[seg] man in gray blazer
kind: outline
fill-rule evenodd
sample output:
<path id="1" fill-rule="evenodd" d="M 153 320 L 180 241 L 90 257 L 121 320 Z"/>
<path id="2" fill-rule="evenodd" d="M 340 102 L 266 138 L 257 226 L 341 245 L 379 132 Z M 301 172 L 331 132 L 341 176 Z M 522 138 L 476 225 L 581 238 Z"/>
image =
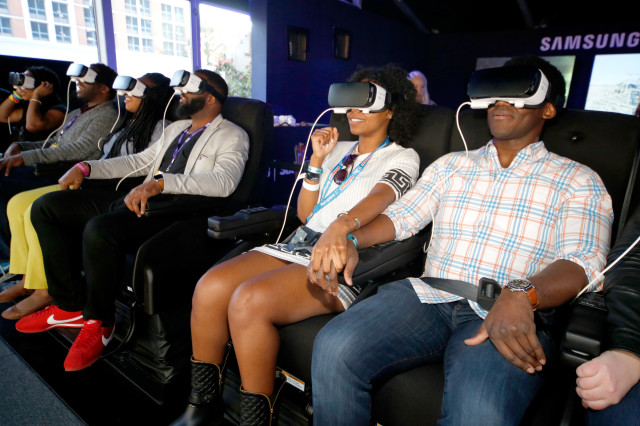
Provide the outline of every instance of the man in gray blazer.
<path id="1" fill-rule="evenodd" d="M 6 212 L 7 203 L 12 196 L 18 193 L 56 183 L 56 178 L 35 175 L 32 166 L 36 163 L 53 163 L 68 161 L 90 160 L 100 158 L 102 152 L 98 145 L 98 140 L 108 134 L 118 116 L 112 101 L 115 95 L 112 85 L 117 75 L 116 71 L 104 64 L 97 63 L 90 66 L 97 74 L 95 83 L 87 83 L 80 81 L 76 83 L 76 91 L 78 99 L 86 103 L 83 107 L 74 110 L 68 113 L 63 124 L 48 141 L 24 142 L 16 142 L 10 145 L 0 161 L 0 180 L 0 259 L 8 259 L 9 253 L 10 232 Z"/>
<path id="2" fill-rule="evenodd" d="M 179 108 L 192 119 L 173 122 L 166 130 L 162 140 L 141 153 L 117 158 L 78 163 L 59 180 L 62 187 L 79 187 L 87 176 L 90 180 L 146 175 L 144 182 L 128 192 L 96 189 L 66 190 L 46 194 L 33 204 L 31 219 L 39 237 L 50 294 L 53 298 L 53 305 L 23 318 L 15 326 L 22 332 L 40 332 L 56 327 L 82 328 L 64 363 L 66 371 L 81 370 L 97 360 L 113 335 L 115 316 L 115 298 L 122 273 L 125 252 L 136 248 L 148 238 L 175 221 L 175 216 L 144 216 L 147 200 L 162 193 L 203 195 L 214 197 L 227 197 L 235 190 L 242 176 L 249 149 L 249 141 L 246 132 L 220 115 L 228 91 L 226 81 L 216 73 L 201 69 L 194 73 L 208 84 L 203 93 L 188 93 L 181 95 Z M 179 249 L 183 247 L 166 247 L 167 250 Z"/>

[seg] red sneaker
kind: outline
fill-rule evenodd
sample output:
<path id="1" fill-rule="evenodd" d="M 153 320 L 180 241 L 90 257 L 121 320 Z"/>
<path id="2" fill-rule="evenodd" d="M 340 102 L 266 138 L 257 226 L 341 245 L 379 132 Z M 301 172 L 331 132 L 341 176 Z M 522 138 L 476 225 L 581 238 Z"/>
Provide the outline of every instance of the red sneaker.
<path id="1" fill-rule="evenodd" d="M 77 371 L 88 367 L 99 359 L 104 349 L 112 338 L 114 334 L 114 326 L 106 327 L 102 327 L 102 321 L 96 320 L 87 320 L 72 345 L 64 362 L 65 371 Z"/>
<path id="2" fill-rule="evenodd" d="M 26 333 L 33 333 L 42 332 L 54 328 L 62 327 L 75 328 L 81 328 L 83 325 L 82 311 L 72 312 L 65 311 L 54 305 L 50 305 L 39 311 L 24 317 L 19 320 L 15 326 L 18 331 Z"/>

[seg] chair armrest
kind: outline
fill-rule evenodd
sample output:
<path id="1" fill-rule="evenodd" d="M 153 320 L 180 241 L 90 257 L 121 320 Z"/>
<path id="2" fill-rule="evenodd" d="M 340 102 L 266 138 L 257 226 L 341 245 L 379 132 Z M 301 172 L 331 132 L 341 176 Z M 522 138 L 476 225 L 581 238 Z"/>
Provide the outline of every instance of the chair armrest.
<path id="1" fill-rule="evenodd" d="M 213 239 L 247 238 L 257 234 L 271 234 L 279 232 L 285 219 L 285 214 L 286 206 L 282 205 L 277 205 L 270 208 L 262 207 L 243 209 L 230 216 L 213 216 L 208 219 L 208 229 L 207 234 Z M 290 208 L 287 217 L 287 227 L 285 231 L 293 226 L 297 226 L 294 221 L 295 217 L 295 212 Z M 283 233 L 285 236 L 289 233 Z"/>
<path id="2" fill-rule="evenodd" d="M 34 173 L 36 176 L 47 177 L 60 177 L 78 162 L 62 161 L 64 162 L 50 163 L 52 164 L 38 163 L 33 164 Z"/>
<path id="3" fill-rule="evenodd" d="M 223 204 L 228 200 L 224 198 L 185 194 L 160 194 L 147 201 L 147 205 L 144 216 L 154 216 L 176 214 L 188 214 L 212 212 L 223 207 L 227 207 Z"/>
<path id="4" fill-rule="evenodd" d="M 561 346 L 561 358 L 564 363 L 574 368 L 587 361 L 599 355 L 602 351 L 605 338 L 607 310 L 605 304 L 603 295 L 600 293 L 583 293 L 573 305 L 570 314 L 568 325 Z"/>

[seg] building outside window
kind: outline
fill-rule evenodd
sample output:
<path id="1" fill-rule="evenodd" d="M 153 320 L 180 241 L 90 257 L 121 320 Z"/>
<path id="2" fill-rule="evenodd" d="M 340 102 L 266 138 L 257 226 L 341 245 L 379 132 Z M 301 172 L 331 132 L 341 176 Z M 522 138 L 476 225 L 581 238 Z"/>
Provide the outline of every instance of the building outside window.
<path id="1" fill-rule="evenodd" d="M 0 17 L 0 35 L 10 36 L 14 35 L 13 34 L 11 26 L 11 22 L 10 18 L 4 17 Z"/>
<path id="2" fill-rule="evenodd" d="M 142 19 L 140 20 L 140 24 L 141 34 L 144 35 L 151 36 L 153 35 L 152 28 L 152 21 L 148 19 Z"/>
<path id="3" fill-rule="evenodd" d="M 8 0 L 0 0 L 0 12 L 4 13 L 8 13 L 9 11 Z"/>
<path id="4" fill-rule="evenodd" d="M 97 45 L 96 32 L 97 31 L 87 30 L 86 31 L 86 37 L 87 45 L 91 46 L 95 46 Z"/>
<path id="5" fill-rule="evenodd" d="M 54 17 L 54 22 L 58 23 L 67 24 L 69 23 L 69 15 L 67 5 L 63 3 L 57 2 L 52 2 L 53 13 Z"/>
<path id="6" fill-rule="evenodd" d="M 133 37 L 129 36 L 128 39 L 128 49 L 132 51 L 138 51 L 140 50 L 139 39 L 138 37 Z"/>
<path id="7" fill-rule="evenodd" d="M 153 53 L 153 40 L 151 39 L 142 38 L 142 51 L 148 53 Z"/>
<path id="8" fill-rule="evenodd" d="M 125 8 L 126 12 L 131 14 L 136 15 L 137 13 L 137 9 L 136 0 L 125 0 Z"/>
<path id="9" fill-rule="evenodd" d="M 49 40 L 49 38 L 47 24 L 45 23 L 33 21 L 31 23 L 32 36 L 34 40 Z"/>
<path id="10" fill-rule="evenodd" d="M 140 15 L 146 17 L 150 17 L 151 15 L 151 10 L 150 1 L 148 0 L 140 0 Z"/>
<path id="11" fill-rule="evenodd" d="M 137 18 L 135 18 L 127 16 L 126 19 L 126 23 L 127 33 L 132 34 L 138 34 L 138 22 Z"/>
<path id="12" fill-rule="evenodd" d="M 30 14 L 31 19 L 46 20 L 46 11 L 45 7 L 44 0 L 28 0 L 29 16 Z"/>
<path id="13" fill-rule="evenodd" d="M 161 6 L 162 14 L 162 20 L 165 21 L 172 21 L 172 8 L 171 6 L 166 4 L 162 4 Z"/>
<path id="14" fill-rule="evenodd" d="M 71 32 L 70 27 L 66 26 L 59 25 L 55 25 L 56 40 L 61 43 L 71 43 Z"/>

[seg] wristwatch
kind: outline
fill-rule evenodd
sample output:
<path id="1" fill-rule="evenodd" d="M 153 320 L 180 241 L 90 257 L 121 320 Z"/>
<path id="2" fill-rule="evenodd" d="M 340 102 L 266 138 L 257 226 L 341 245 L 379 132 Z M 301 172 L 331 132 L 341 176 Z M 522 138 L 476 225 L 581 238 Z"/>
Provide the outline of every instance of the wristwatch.
<path id="1" fill-rule="evenodd" d="M 158 173 L 154 175 L 153 178 L 156 181 L 160 181 L 164 179 L 164 175 L 162 173 Z"/>
<path id="2" fill-rule="evenodd" d="M 538 306 L 538 299 L 537 294 L 535 288 L 529 280 L 525 279 L 513 279 L 507 283 L 506 288 L 512 291 L 517 291 L 524 292 L 528 295 L 533 310 L 535 311 Z"/>

